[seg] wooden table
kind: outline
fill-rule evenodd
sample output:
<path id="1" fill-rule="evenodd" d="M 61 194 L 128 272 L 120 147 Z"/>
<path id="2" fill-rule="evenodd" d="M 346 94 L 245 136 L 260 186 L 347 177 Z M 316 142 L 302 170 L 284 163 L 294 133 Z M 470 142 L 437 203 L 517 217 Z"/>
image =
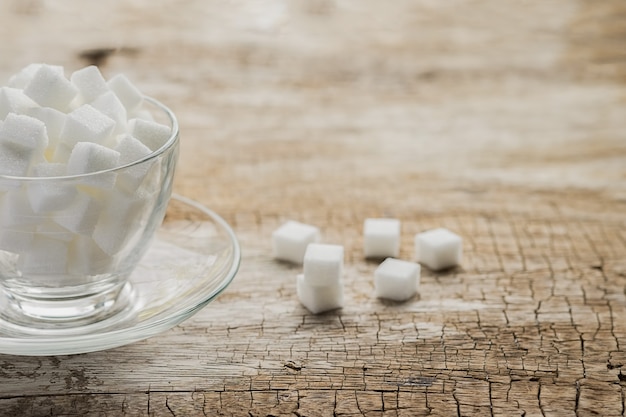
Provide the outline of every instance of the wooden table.
<path id="1" fill-rule="evenodd" d="M 57 357 L 0 356 L 0 415 L 294 415 L 443 416 L 528 415 L 624 415 L 626 407 L 626 208 L 626 6 L 623 0 L 530 0 L 518 3 L 495 0 L 398 0 L 223 1 L 191 0 L 73 1 L 8 0 L 0 4 L 1 80 L 33 61 L 60 64 L 70 71 L 95 62 L 108 77 L 122 71 L 146 93 L 166 102 L 178 115 L 182 133 L 182 152 L 174 190 L 213 209 L 231 224 L 240 240 L 244 256 L 239 274 L 221 297 L 181 325 L 148 340 L 103 352 Z M 419 296 L 400 304 L 375 299 L 372 274 L 378 263 L 363 260 L 362 229 L 365 217 L 395 217 L 402 221 L 401 259 L 413 260 L 413 235 L 430 227 L 447 227 L 465 238 L 463 266 L 443 274 L 423 269 Z M 318 316 L 310 315 L 296 300 L 295 277 L 302 268 L 272 260 L 270 233 L 289 218 L 320 226 L 324 242 L 345 245 L 346 308 Z"/>

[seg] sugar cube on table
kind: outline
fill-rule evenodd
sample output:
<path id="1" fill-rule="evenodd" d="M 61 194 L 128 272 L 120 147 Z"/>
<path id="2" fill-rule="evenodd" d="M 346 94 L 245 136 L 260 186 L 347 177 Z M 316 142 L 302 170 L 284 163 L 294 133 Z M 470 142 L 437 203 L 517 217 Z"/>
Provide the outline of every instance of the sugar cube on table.
<path id="1" fill-rule="evenodd" d="M 70 103 L 78 93 L 78 88 L 71 83 L 67 78 L 54 67 L 49 65 L 41 65 L 33 75 L 32 78 L 24 88 L 24 93 L 42 106 L 51 107 L 64 112 L 70 108 Z"/>
<path id="2" fill-rule="evenodd" d="M 415 243 L 416 259 L 430 269 L 436 271 L 452 267 L 460 264 L 462 256 L 462 238 L 456 234 L 444 228 L 438 228 L 415 235 Z"/>
<path id="3" fill-rule="evenodd" d="M 26 112 L 30 109 L 40 107 L 37 103 L 34 102 L 31 98 L 24 94 L 22 90 L 8 87 L 0 87 L 0 119 L 2 120 L 10 113 L 22 114 Z"/>
<path id="4" fill-rule="evenodd" d="M 112 133 L 115 127 L 115 121 L 90 105 L 84 104 L 67 114 L 67 118 L 61 134 L 61 141 L 71 148 L 77 143 L 87 141 L 99 144 L 106 144 L 107 140 L 111 138 Z"/>
<path id="5" fill-rule="evenodd" d="M 165 142 L 171 137 L 172 132 L 170 127 L 159 123 L 147 120 L 134 118 L 128 121 L 128 128 L 131 134 L 138 139 L 154 152 L 166 143 Z"/>
<path id="6" fill-rule="evenodd" d="M 107 83 L 108 87 L 114 92 L 123 104 L 129 114 L 131 114 L 139 109 L 143 102 L 143 96 L 139 90 L 130 81 L 124 74 L 118 74 L 110 79 Z"/>
<path id="7" fill-rule="evenodd" d="M 386 218 L 370 218 L 365 220 L 364 225 L 364 254 L 366 258 L 373 258 L 396 257 L 399 255 L 400 243 L 400 221 L 396 219 Z"/>
<path id="8" fill-rule="evenodd" d="M 312 243 L 307 246 L 303 262 L 304 279 L 308 286 L 319 287 L 335 285 L 341 280 L 343 270 L 344 254 L 344 246 L 318 243 Z"/>
<path id="9" fill-rule="evenodd" d="M 287 221 L 272 233 L 272 245 L 274 258 L 277 259 L 292 262 L 298 264 L 302 264 L 307 246 L 311 243 L 315 243 L 319 241 L 320 237 L 320 232 L 318 228 L 314 226 L 294 221 Z"/>
<path id="10" fill-rule="evenodd" d="M 114 150 L 98 144 L 89 142 L 79 142 L 73 148 L 67 163 L 67 175 L 74 175 L 97 172 L 113 168 L 119 166 L 120 153 Z M 116 176 L 115 172 L 109 172 L 96 175 L 85 179 L 85 183 L 100 188 L 112 188 L 115 182 Z"/>
<path id="11" fill-rule="evenodd" d="M 70 77 L 70 81 L 78 90 L 78 98 L 82 104 L 91 102 L 109 90 L 106 81 L 97 66 L 91 65 L 73 72 Z"/>
<path id="12" fill-rule="evenodd" d="M 342 280 L 326 286 L 312 286 L 307 283 L 303 274 L 299 274 L 297 277 L 296 289 L 298 298 L 302 305 L 308 309 L 311 313 L 316 314 L 344 307 L 344 292 Z"/>
<path id="13" fill-rule="evenodd" d="M 419 264 L 392 258 L 386 258 L 375 271 L 374 275 L 375 279 L 375 289 L 376 297 L 400 301 L 404 301 L 412 297 L 416 292 L 420 279 L 420 273 L 421 269 Z"/>

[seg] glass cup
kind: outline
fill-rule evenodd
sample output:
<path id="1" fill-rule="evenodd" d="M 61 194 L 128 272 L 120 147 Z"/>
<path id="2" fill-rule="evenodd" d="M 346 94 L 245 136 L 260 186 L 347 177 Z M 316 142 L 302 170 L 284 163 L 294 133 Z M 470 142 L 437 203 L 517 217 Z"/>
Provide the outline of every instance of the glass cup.
<path id="1" fill-rule="evenodd" d="M 146 98 L 144 106 L 151 111 L 155 119 L 171 127 L 171 134 L 159 149 L 136 161 L 113 169 L 79 175 L 55 177 L 17 177 L 0 175 L 0 321 L 14 327 L 17 332 L 66 330 L 86 326 L 106 320 L 132 307 L 135 295 L 128 278 L 146 251 L 155 232 L 162 223 L 171 194 L 173 177 L 178 157 L 179 137 L 178 124 L 174 114 L 166 107 L 154 99 Z"/>

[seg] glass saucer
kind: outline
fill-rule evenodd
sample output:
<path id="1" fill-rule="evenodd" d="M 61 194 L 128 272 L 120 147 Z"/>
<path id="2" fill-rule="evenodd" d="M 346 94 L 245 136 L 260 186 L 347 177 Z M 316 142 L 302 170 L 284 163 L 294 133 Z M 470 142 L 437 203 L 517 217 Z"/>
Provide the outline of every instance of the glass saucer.
<path id="1" fill-rule="evenodd" d="M 218 296 L 232 281 L 239 267 L 241 255 L 239 245 L 232 229 L 221 217 L 193 200 L 174 195 L 170 201 L 164 223 L 157 232 L 149 249 L 133 273 L 123 296 L 135 298 L 131 307 L 106 320 L 90 325 L 68 329 L 21 332 L 18 326 L 0 320 L 0 353 L 8 354 L 38 356 L 75 354 L 103 350 L 128 344 L 150 337 L 169 329 L 190 317 Z"/>

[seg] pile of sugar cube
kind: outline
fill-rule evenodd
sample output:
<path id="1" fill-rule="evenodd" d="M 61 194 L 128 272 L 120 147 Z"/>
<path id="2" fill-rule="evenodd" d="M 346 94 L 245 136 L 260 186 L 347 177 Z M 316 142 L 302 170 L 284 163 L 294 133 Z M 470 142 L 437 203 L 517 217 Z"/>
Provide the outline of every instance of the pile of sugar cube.
<path id="1" fill-rule="evenodd" d="M 32 63 L 11 77 L 6 86 L 0 88 L 0 250 L 5 258 L 10 255 L 17 257 L 17 264 L 22 274 L 100 273 L 106 271 L 124 245 L 128 235 L 127 230 L 147 215 L 143 209 L 151 190 L 147 183 L 155 183 L 153 176 L 159 172 L 148 164 L 141 164 L 115 172 L 90 176 L 81 184 L 69 181 L 17 181 L 1 177 L 62 177 L 93 173 L 123 166 L 144 158 L 165 144 L 172 134 L 171 127 L 156 122 L 151 112 L 145 108 L 143 95 L 122 73 L 106 80 L 96 66 L 90 66 L 77 70 L 66 78 L 63 66 Z"/>
<path id="2" fill-rule="evenodd" d="M 374 272 L 375 297 L 399 301 L 404 301 L 414 296 L 419 285 L 421 270 L 420 263 L 432 270 L 437 271 L 453 267 L 460 264 L 462 256 L 462 241 L 461 237 L 445 228 L 432 229 L 415 235 L 415 258 L 418 263 L 399 259 L 401 225 L 399 220 L 388 218 L 369 218 L 364 221 L 363 232 L 363 248 L 365 258 L 384 259 Z M 318 227 L 293 221 L 288 221 L 272 233 L 273 256 L 277 259 L 303 265 L 304 273 L 297 276 L 296 288 L 299 300 L 308 310 L 315 314 L 343 307 L 344 303 L 342 274 L 343 262 L 343 247 L 338 245 L 319 244 L 320 234 Z"/>

